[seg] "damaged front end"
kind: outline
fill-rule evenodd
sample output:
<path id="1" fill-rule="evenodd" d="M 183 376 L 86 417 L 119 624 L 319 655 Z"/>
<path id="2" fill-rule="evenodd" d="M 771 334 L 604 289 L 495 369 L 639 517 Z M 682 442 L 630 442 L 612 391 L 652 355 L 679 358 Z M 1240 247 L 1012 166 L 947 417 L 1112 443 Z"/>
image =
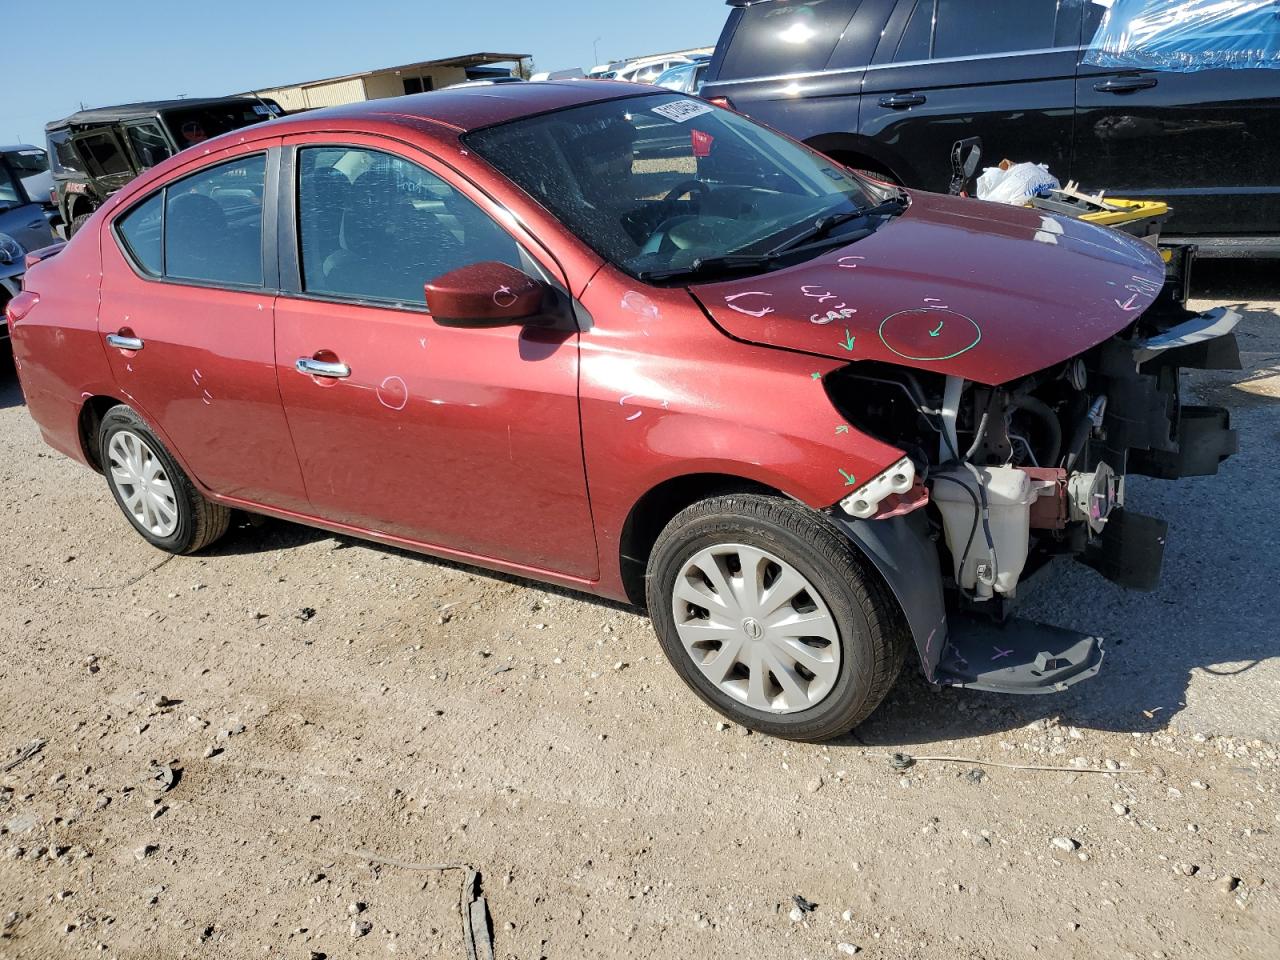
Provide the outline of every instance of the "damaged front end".
<path id="1" fill-rule="evenodd" d="M 1238 445 L 1227 409 L 1182 403 L 1182 368 L 1229 370 L 1241 366 L 1233 331 L 1240 317 L 1226 308 L 1198 315 L 1167 304 L 1150 309 L 1118 334 L 1063 362 L 996 387 L 877 361 L 851 364 L 826 378 L 831 400 L 853 426 L 904 451 L 904 458 L 854 491 L 832 509 L 832 518 L 874 561 L 901 602 L 930 682 L 1010 693 L 1039 693 L 1060 690 L 1098 673 L 1104 654 L 1101 638 L 1016 617 L 1018 585 L 1056 558 L 1070 556 L 1125 588 L 1153 590 L 1161 573 L 1167 524 L 1126 506 L 1125 479 L 1130 473 L 1165 479 L 1213 474 Z"/>

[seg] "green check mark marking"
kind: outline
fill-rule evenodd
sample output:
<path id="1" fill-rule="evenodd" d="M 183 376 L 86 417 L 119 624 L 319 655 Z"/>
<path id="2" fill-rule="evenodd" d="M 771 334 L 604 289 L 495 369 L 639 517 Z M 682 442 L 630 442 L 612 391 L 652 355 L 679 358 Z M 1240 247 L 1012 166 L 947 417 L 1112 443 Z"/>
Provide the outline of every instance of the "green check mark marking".
<path id="1" fill-rule="evenodd" d="M 938 326 L 933 330 L 929 332 L 929 337 L 937 337 L 940 333 L 944 325 L 944 321 L 940 320 Z"/>
<path id="2" fill-rule="evenodd" d="M 820 372 L 813 372 L 811 375 L 811 379 L 816 381 L 821 379 L 822 375 Z"/>
<path id="3" fill-rule="evenodd" d="M 846 350 L 851 352 L 854 350 L 855 338 L 846 327 L 845 334 L 845 339 L 840 344 L 841 347 Z"/>
<path id="4" fill-rule="evenodd" d="M 855 486 L 857 482 L 854 475 L 842 469 L 838 469 L 838 471 L 845 480 L 845 486 Z"/>

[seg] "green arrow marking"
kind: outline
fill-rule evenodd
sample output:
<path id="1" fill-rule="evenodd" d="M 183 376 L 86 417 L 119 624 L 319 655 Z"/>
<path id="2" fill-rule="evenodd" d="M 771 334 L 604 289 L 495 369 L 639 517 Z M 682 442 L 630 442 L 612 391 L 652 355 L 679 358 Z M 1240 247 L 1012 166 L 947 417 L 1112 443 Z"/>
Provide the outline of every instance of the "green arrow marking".
<path id="1" fill-rule="evenodd" d="M 847 434 L 850 429 L 848 425 L 842 425 L 838 425 L 835 429 L 835 434 Z"/>
<path id="2" fill-rule="evenodd" d="M 846 327 L 845 334 L 845 339 L 839 345 L 846 350 L 851 352 L 853 351 L 856 338 L 850 332 Z"/>
<path id="3" fill-rule="evenodd" d="M 854 475 L 838 468 L 838 471 L 845 480 L 845 486 L 855 486 L 857 481 Z"/>
<path id="4" fill-rule="evenodd" d="M 937 337 L 940 333 L 943 328 L 944 322 L 940 320 L 937 328 L 929 332 L 929 336 L 933 337 Z"/>

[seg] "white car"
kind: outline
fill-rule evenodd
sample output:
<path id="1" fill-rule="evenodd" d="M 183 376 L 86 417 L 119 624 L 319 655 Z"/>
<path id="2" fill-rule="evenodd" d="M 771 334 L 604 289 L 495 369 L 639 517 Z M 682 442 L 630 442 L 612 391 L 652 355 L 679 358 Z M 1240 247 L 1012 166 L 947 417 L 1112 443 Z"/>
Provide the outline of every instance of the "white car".
<path id="1" fill-rule="evenodd" d="M 660 74 L 673 67 L 694 62 L 690 57 L 677 54 L 642 58 L 630 61 L 616 72 L 614 79 L 640 83 L 653 83 Z"/>

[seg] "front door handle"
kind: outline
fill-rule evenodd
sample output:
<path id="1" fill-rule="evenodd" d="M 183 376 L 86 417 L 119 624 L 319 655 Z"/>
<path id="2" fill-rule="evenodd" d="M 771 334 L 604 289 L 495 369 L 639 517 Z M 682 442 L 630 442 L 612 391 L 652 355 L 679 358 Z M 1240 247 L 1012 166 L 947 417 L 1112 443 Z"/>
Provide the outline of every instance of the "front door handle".
<path id="1" fill-rule="evenodd" d="M 879 106 L 892 109 L 903 109 L 924 104 L 927 99 L 924 95 L 912 93 L 903 93 L 880 97 Z"/>
<path id="2" fill-rule="evenodd" d="M 138 351 L 142 350 L 144 346 L 144 341 L 137 337 L 118 334 L 108 334 L 105 339 L 108 346 L 123 350 Z"/>
<path id="3" fill-rule="evenodd" d="M 1124 93 L 1153 88 L 1158 85 L 1158 79 L 1154 77 L 1112 77 L 1094 84 L 1095 91 L 1106 93 Z"/>
<path id="4" fill-rule="evenodd" d="M 350 376 L 351 372 L 350 368 L 346 363 L 321 361 L 308 357 L 304 357 L 296 359 L 295 368 L 299 373 L 307 375 L 332 378 L 345 378 Z"/>

